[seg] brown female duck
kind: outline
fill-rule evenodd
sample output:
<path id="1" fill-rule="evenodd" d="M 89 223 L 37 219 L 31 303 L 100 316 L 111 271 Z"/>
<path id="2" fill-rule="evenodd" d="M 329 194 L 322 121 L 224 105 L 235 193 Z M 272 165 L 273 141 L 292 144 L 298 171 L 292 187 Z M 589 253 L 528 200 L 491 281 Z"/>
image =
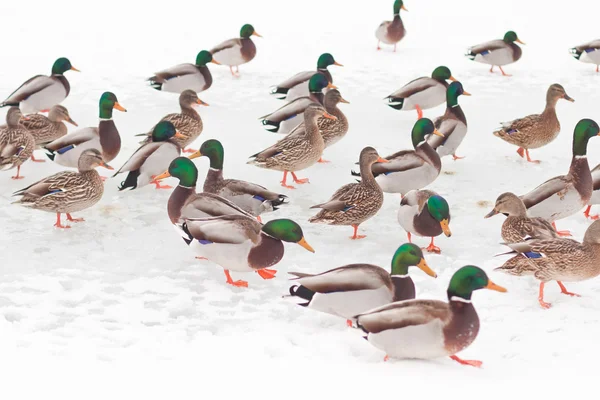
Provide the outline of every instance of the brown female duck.
<path id="1" fill-rule="evenodd" d="M 19 108 L 15 106 L 10 108 L 7 113 L 6 120 L 7 124 L 6 127 L 0 129 L 0 171 L 13 169 L 17 166 L 17 174 L 11 179 L 21 179 L 24 177 L 20 173 L 20 166 L 31 157 L 32 157 L 35 145 L 35 140 L 31 134 L 19 123 L 28 117 L 23 116 Z"/>
<path id="2" fill-rule="evenodd" d="M 21 123 L 33 136 L 36 144 L 36 148 L 40 148 L 44 145 L 49 143 L 67 134 L 67 127 L 63 122 L 67 122 L 77 127 L 79 125 L 74 121 L 72 120 L 66 107 L 60 105 L 56 105 L 51 108 L 47 117 L 42 114 L 33 114 L 29 115 L 27 120 L 23 119 Z M 31 160 L 35 162 L 45 162 L 45 160 L 37 159 L 36 160 L 32 154 Z"/>

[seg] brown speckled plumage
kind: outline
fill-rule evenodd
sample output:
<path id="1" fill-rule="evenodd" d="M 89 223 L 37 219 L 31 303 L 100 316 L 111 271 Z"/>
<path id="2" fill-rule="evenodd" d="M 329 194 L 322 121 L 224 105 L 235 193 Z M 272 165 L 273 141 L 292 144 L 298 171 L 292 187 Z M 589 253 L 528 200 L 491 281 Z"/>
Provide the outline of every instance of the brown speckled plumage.
<path id="1" fill-rule="evenodd" d="M 6 118 L 7 125 L 0 130 L 0 170 L 7 170 L 18 167 L 30 158 L 33 153 L 35 145 L 35 141 L 32 135 L 19 124 L 23 117 L 18 107 L 11 107 L 8 112 Z"/>
<path id="2" fill-rule="evenodd" d="M 48 118 L 42 114 L 32 114 L 28 116 L 28 120 L 22 120 L 21 125 L 27 129 L 34 138 L 37 146 L 49 143 L 67 134 L 68 129 L 64 122 L 65 121 L 70 123 L 75 126 L 78 126 L 70 117 L 68 110 L 64 106 L 56 105 L 49 111 Z"/>

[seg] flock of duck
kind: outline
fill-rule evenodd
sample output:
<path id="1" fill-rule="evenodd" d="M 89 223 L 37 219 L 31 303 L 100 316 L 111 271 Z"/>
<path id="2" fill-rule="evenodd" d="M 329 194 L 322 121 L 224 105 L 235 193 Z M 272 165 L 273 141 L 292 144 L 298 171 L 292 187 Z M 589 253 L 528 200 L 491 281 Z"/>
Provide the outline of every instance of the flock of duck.
<path id="1" fill-rule="evenodd" d="M 463 364 L 481 366 L 481 361 L 464 360 L 455 355 L 473 342 L 479 330 L 479 319 L 471 301 L 473 291 L 484 288 L 503 292 L 507 290 L 493 283 L 481 268 L 470 265 L 460 268 L 452 277 L 447 288 L 448 302 L 415 299 L 415 286 L 408 273 L 413 265 L 435 278 L 436 274 L 427 264 L 423 251 L 441 253 L 433 239 L 442 234 L 451 237 L 449 201 L 428 188 L 439 176 L 443 157 L 463 158 L 456 153 L 467 132 L 467 121 L 458 97 L 469 94 L 445 66 L 439 66 L 428 76 L 417 78 L 385 98 L 388 105 L 395 110 L 416 110 L 418 116 L 411 133 L 413 147 L 382 158 L 373 147 L 364 147 L 359 156 L 359 172 L 351 171 L 358 181 L 340 187 L 326 202 L 310 207 L 319 210 L 308 222 L 353 227 L 353 241 L 365 237 L 358 234 L 359 225 L 380 212 L 386 192 L 402 195 L 397 217 L 409 240 L 392 255 L 390 272 L 371 264 L 351 264 L 315 275 L 295 272 L 289 296 L 297 298 L 303 306 L 345 318 L 349 326 L 362 329 L 371 344 L 396 358 L 430 358 L 448 356 Z M 250 182 L 224 178 L 224 146 L 217 140 L 206 140 L 197 151 L 188 147 L 203 133 L 203 122 L 195 106 L 208 105 L 197 96 L 212 86 L 209 62 L 229 66 L 233 76 L 239 73 L 239 66 L 254 59 L 257 49 L 250 36 L 259 36 L 251 25 L 243 25 L 239 36 L 198 54 L 195 64 L 180 64 L 157 73 L 148 80 L 155 90 L 178 93 L 181 112 L 166 115 L 147 133 L 142 134 L 140 146 L 113 176 L 124 176 L 118 190 L 133 190 L 152 184 L 158 189 L 173 189 L 163 181 L 170 176 L 180 181 L 169 197 L 166 214 L 197 258 L 207 259 L 223 267 L 228 285 L 247 287 L 246 281 L 234 280 L 229 272 L 256 272 L 264 279 L 273 279 L 277 272 L 271 268 L 285 256 L 283 242 L 296 243 L 313 253 L 298 223 L 289 219 L 275 219 L 262 224 L 261 214 L 273 212 L 289 201 L 288 196 Z M 56 213 L 56 228 L 70 228 L 60 220 L 63 213 L 70 222 L 84 221 L 71 215 L 93 206 L 103 197 L 105 179 L 94 168 L 110 166 L 121 150 L 121 137 L 113 119 L 113 110 L 126 111 L 113 93 L 105 92 L 99 100 L 99 125 L 68 132 L 65 122 L 77 126 L 62 103 L 71 90 L 64 73 L 75 69 L 67 58 L 57 59 L 49 76 L 37 75 L 21 85 L 0 106 L 9 106 L 5 126 L 0 127 L 0 170 L 17 169 L 14 179 L 22 179 L 21 166 L 28 160 L 44 162 L 33 157 L 34 150 L 43 149 L 50 160 L 72 170 L 56 173 L 15 192 L 19 206 Z M 496 270 L 517 276 L 532 275 L 540 281 L 539 302 L 544 309 L 551 306 L 543 300 L 544 284 L 555 280 L 564 294 L 573 296 L 562 283 L 589 279 L 600 274 L 600 221 L 592 222 L 581 242 L 566 238 L 571 233 L 557 230 L 555 223 L 586 208 L 585 215 L 595 220 L 599 217 L 589 215 L 591 205 L 600 203 L 600 165 L 590 172 L 586 155 L 588 140 L 600 134 L 600 127 L 591 119 L 582 119 L 574 128 L 571 166 L 566 175 L 551 178 L 524 195 L 501 194 L 486 219 L 500 213 L 506 216 L 500 233 L 512 257 Z M 260 118 L 265 129 L 286 135 L 271 146 L 252 155 L 247 164 L 284 173 L 280 186 L 291 190 L 288 174 L 295 185 L 309 183 L 295 174 L 325 160 L 322 152 L 341 141 L 349 129 L 349 120 L 338 106 L 347 102 L 333 82 L 329 66 L 342 66 L 328 52 L 318 57 L 316 70 L 301 72 L 271 88 L 271 94 L 287 102 L 281 108 Z M 559 100 L 573 101 L 560 84 L 550 85 L 543 112 L 504 123 L 493 135 L 518 147 L 517 153 L 531 162 L 529 151 L 552 143 L 561 130 L 555 107 Z M 501 68 L 521 58 L 520 38 L 510 30 L 503 38 L 471 47 L 466 55 L 472 60 Z M 394 20 L 383 22 L 376 30 L 379 51 L 381 42 L 395 46 L 406 35 L 399 10 L 405 10 L 402 0 L 394 1 Z M 573 56 L 582 61 L 600 64 L 600 40 L 572 49 Z M 206 156 L 211 163 L 201 193 L 196 192 L 199 171 L 192 160 Z M 446 113 L 433 120 L 423 117 L 423 111 L 446 103 Z M 410 242 L 413 235 L 431 238 L 431 244 L 423 250 Z"/>

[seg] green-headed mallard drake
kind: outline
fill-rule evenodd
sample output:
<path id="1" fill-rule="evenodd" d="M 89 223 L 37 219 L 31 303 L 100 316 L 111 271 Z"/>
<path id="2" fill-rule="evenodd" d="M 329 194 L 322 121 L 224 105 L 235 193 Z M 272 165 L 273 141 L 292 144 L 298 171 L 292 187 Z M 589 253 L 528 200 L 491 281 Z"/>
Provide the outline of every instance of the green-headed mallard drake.
<path id="1" fill-rule="evenodd" d="M 464 158 L 456 155 L 456 151 L 458 147 L 462 142 L 467 132 L 467 123 L 466 118 L 462 109 L 458 103 L 458 96 L 463 95 L 470 96 L 471 94 L 465 91 L 461 83 L 457 81 L 450 84 L 447 90 L 447 107 L 444 115 L 435 119 L 434 124 L 436 128 L 443 136 L 431 135 L 427 140 L 431 147 L 436 150 L 440 157 L 451 155 L 455 161 Z"/>
<path id="2" fill-rule="evenodd" d="M 415 150 L 406 150 L 400 151 L 384 158 L 390 162 L 373 164 L 372 171 L 377 182 L 383 191 L 387 193 L 399 193 L 403 196 L 411 190 L 420 189 L 432 183 L 439 175 L 441 168 L 441 160 L 439 155 L 429 144 L 425 139 L 428 135 L 432 134 L 440 136 L 442 135 L 435 127 L 432 121 L 427 118 L 422 118 L 417 121 L 412 130 L 412 142 Z M 357 176 L 362 174 L 352 171 L 352 175 Z"/>
<path id="3" fill-rule="evenodd" d="M 469 59 L 486 64 L 491 65 L 490 72 L 493 72 L 494 66 L 498 66 L 503 76 L 511 76 L 505 73 L 502 66 L 516 62 L 521 58 L 522 49 L 515 43 L 526 44 L 520 40 L 514 31 L 507 31 L 502 40 L 494 40 L 482 43 L 469 48 L 466 55 Z"/>
<path id="4" fill-rule="evenodd" d="M 35 146 L 35 141 L 33 136 L 19 123 L 29 117 L 24 117 L 18 107 L 14 106 L 8 110 L 6 117 L 7 126 L 0 129 L 0 171 L 9 170 L 17 167 L 17 174 L 11 178 L 16 180 L 24 178 L 20 173 L 20 166 L 32 156 Z"/>
<path id="5" fill-rule="evenodd" d="M 262 186 L 245 181 L 233 179 L 223 179 L 224 148 L 218 140 L 212 139 L 203 143 L 200 149 L 188 158 L 192 159 L 204 156 L 208 158 L 210 162 L 210 167 L 203 188 L 204 192 L 216 194 L 229 200 L 247 212 L 260 219 L 261 213 L 270 212 L 276 210 L 278 206 L 285 203 L 287 196 L 269 190 Z"/>
<path id="6" fill-rule="evenodd" d="M 151 184 L 155 184 L 155 189 L 170 189 L 171 187 L 167 185 L 162 185 L 155 178 L 166 170 L 172 161 L 181 154 L 181 149 L 173 139 L 182 136 L 171 122 L 167 121 L 161 121 L 153 129 L 151 142 L 141 145 L 130 158 L 113 176 L 114 177 L 121 173 L 129 172 L 126 178 L 119 187 L 120 191 L 127 189 L 133 190 Z"/>
<path id="7" fill-rule="evenodd" d="M 592 178 L 587 158 L 587 147 L 589 139 L 596 136 L 600 136 L 600 128 L 595 121 L 588 119 L 582 119 L 577 124 L 574 130 L 573 141 L 573 157 L 568 174 L 552 178 L 521 197 L 528 211 L 529 217 L 541 217 L 551 222 L 555 226 L 554 221 L 573 215 L 587 206 L 591 198 L 593 190 Z M 569 231 L 558 231 L 560 236 L 570 236 Z"/>
<path id="8" fill-rule="evenodd" d="M 119 154 L 121 147 L 121 138 L 112 117 L 113 108 L 124 112 L 128 111 L 120 105 L 115 95 L 110 92 L 104 92 L 99 101 L 99 117 L 100 119 L 98 127 L 89 127 L 77 130 L 62 137 L 43 147 L 48 151 L 47 156 L 52 160 L 61 165 L 74 168 L 78 167 L 81 154 L 87 149 L 94 148 L 101 152 L 103 160 L 107 163 L 111 161 Z"/>
<path id="9" fill-rule="evenodd" d="M 406 30 L 400 16 L 400 10 L 409 11 L 405 8 L 402 0 L 395 0 L 393 9 L 394 17 L 392 21 L 385 21 L 381 23 L 377 29 L 375 34 L 378 40 L 377 49 L 381 51 L 380 42 L 391 45 L 394 45 L 394 51 L 395 53 L 397 43 L 403 39 L 406 33 Z"/>
<path id="10" fill-rule="evenodd" d="M 63 171 L 50 176 L 14 193 L 13 196 L 23 196 L 14 203 L 26 207 L 56 213 L 57 220 L 54 226 L 60 228 L 71 228 L 61 224 L 60 214 L 65 213 L 68 221 L 77 222 L 84 221 L 79 218 L 72 218 L 71 213 L 78 212 L 93 206 L 101 199 L 104 191 L 104 184 L 99 174 L 94 168 L 102 166 L 108 169 L 114 169 L 105 163 L 100 152 L 96 149 L 88 149 L 83 151 L 79 159 L 78 172 L 70 171 Z"/>
<path id="11" fill-rule="evenodd" d="M 314 103 L 324 106 L 324 96 L 322 91 L 326 88 L 333 89 L 338 89 L 332 84 L 320 73 L 316 73 L 310 78 L 308 86 L 310 94 L 307 96 L 298 98 L 288 103 L 272 113 L 263 116 L 259 118 L 265 129 L 272 132 L 288 133 L 302 121 L 302 115 L 308 106 Z"/>
<path id="12" fill-rule="evenodd" d="M 319 131 L 317 120 L 320 116 L 331 119 L 337 118 L 327 113 L 324 107 L 316 103 L 312 103 L 304 110 L 304 134 L 290 135 L 287 136 L 272 146 L 262 151 L 251 156 L 252 160 L 247 163 L 263 168 L 275 170 L 283 172 L 282 186 L 289 189 L 294 189 L 294 187 L 287 184 L 287 174 L 291 173 L 294 182 L 298 184 L 309 183 L 308 179 L 299 179 L 295 174 L 295 172 L 305 169 L 315 164 L 320 160 L 325 147 L 324 140 Z"/>
<path id="13" fill-rule="evenodd" d="M 526 276 L 531 275 L 540 281 L 539 295 L 538 299 L 540 304 L 544 308 L 550 308 L 550 304 L 545 302 L 543 298 L 544 286 L 549 281 L 557 281 L 562 293 L 571 296 L 580 296 L 567 291 L 562 282 L 576 282 L 590 279 L 600 275 L 600 221 L 595 221 L 587 229 L 582 243 L 569 239 L 562 238 L 542 239 L 531 239 L 524 242 L 506 244 L 514 251 L 504 254 L 518 254 L 494 270 L 517 276 Z"/>
<path id="14" fill-rule="evenodd" d="M 502 239 L 507 243 L 518 243 L 530 239 L 550 239 L 559 237 L 551 223 L 544 219 L 539 217 L 531 218 L 527 216 L 527 210 L 522 200 L 517 196 L 509 191 L 500 195 L 497 199 L 494 208 L 483 218 L 489 218 L 498 214 L 503 214 L 507 217 L 502 224 L 501 233 Z"/>
<path id="15" fill-rule="evenodd" d="M 596 215 L 590 215 L 591 207 L 593 205 L 600 204 L 600 164 L 591 170 L 593 185 L 593 189 L 592 196 L 586 209 L 584 213 L 585 217 L 594 220 L 600 219 L 600 216 Z"/>
<path id="16" fill-rule="evenodd" d="M 351 264 L 336 268 L 316 275 L 296 272 L 288 272 L 297 277 L 292 279 L 295 284 L 289 288 L 290 295 L 307 301 L 299 304 L 305 307 L 330 314 L 346 318 L 348 325 L 352 326 L 351 318 L 361 313 L 392 302 L 414 299 L 416 294 L 414 282 L 408 273 L 409 267 L 416 266 L 435 279 L 438 275 L 428 266 L 420 248 L 414 244 L 406 243 L 398 248 L 392 258 L 390 273 L 378 266 L 370 264 Z"/>
<path id="17" fill-rule="evenodd" d="M 255 31 L 253 26 L 249 24 L 242 25 L 240 32 L 240 38 L 230 39 L 221 43 L 210 50 L 210 52 L 218 63 L 229 66 L 232 75 L 239 75 L 239 65 L 244 64 L 252 60 L 256 54 L 256 46 L 250 37 L 252 36 L 263 37 Z M 236 66 L 236 72 L 233 71 L 233 66 Z"/>
<path id="18" fill-rule="evenodd" d="M 384 361 L 390 357 L 405 359 L 430 359 L 448 356 L 461 364 L 480 367 L 483 362 L 475 360 L 463 360 L 455 355 L 471 345 L 478 335 L 480 324 L 478 316 L 471 300 L 472 292 L 483 288 L 506 293 L 506 289 L 493 283 L 482 269 L 476 266 L 468 265 L 459 269 L 450 280 L 447 292 L 448 302 L 436 300 L 408 300 L 389 304 L 356 316 L 357 326 L 366 333 L 365 339 L 374 346 L 387 354 Z"/>
<path id="19" fill-rule="evenodd" d="M 21 123 L 30 133 L 34 138 L 36 144 L 36 148 L 40 148 L 44 145 L 66 135 L 68 130 L 64 122 L 67 122 L 77 127 L 79 125 L 72 120 L 66 107 L 60 105 L 56 105 L 51 108 L 47 117 L 41 114 L 32 114 L 28 115 L 27 119 L 22 119 Z M 35 159 L 32 154 L 31 160 L 35 162 L 46 162 L 42 159 Z"/>
<path id="20" fill-rule="evenodd" d="M 539 160 L 531 160 L 528 150 L 542 147 L 553 141 L 558 135 L 560 131 L 560 124 L 556 112 L 556 105 L 559 99 L 563 99 L 574 102 L 572 98 L 568 96 L 564 88 L 559 84 L 554 84 L 549 87 L 546 97 L 546 106 L 544 110 L 541 114 L 534 114 L 508 122 L 501 123 L 501 128 L 493 133 L 496 136 L 509 143 L 519 146 L 517 153 L 522 157 L 526 156 L 527 162 L 539 163 Z"/>
<path id="21" fill-rule="evenodd" d="M 37 75 L 29 79 L 25 82 L 7 98 L 4 102 L 0 103 L 0 107 L 9 106 L 19 106 L 22 112 L 26 114 L 41 112 L 48 112 L 53 106 L 62 102 L 70 94 L 70 86 L 68 81 L 63 74 L 68 70 L 79 71 L 71 65 L 70 61 L 66 58 L 59 58 L 54 62 L 50 76 L 41 75 Z"/>
<path id="22" fill-rule="evenodd" d="M 412 235 L 431 238 L 430 245 L 425 249 L 429 252 L 440 254 L 441 252 L 440 248 L 434 245 L 434 238 L 444 233 L 447 237 L 451 237 L 451 231 L 449 225 L 451 217 L 448 202 L 441 196 L 435 192 L 428 190 L 412 190 L 405 195 L 401 201 L 397 216 L 398 222 L 407 233 L 409 243 L 412 239 Z"/>
<path id="23" fill-rule="evenodd" d="M 184 240 L 193 251 L 200 256 L 223 267 L 228 284 L 239 287 L 248 287 L 247 281 L 233 281 L 228 271 L 248 272 L 255 271 L 264 279 L 271 279 L 275 277 L 276 270 L 267 269 L 280 262 L 284 255 L 284 247 L 282 242 L 296 243 L 314 254 L 314 249 L 306 242 L 302 229 L 296 222 L 288 219 L 276 219 L 264 224 L 251 217 L 240 215 L 226 215 L 217 217 L 186 219 L 182 227 L 182 236 Z"/>
<path id="24" fill-rule="evenodd" d="M 323 53 L 319 58 L 317 62 L 317 70 L 301 72 L 286 80 L 276 86 L 272 87 L 270 93 L 280 99 L 285 99 L 289 101 L 293 100 L 299 97 L 304 97 L 309 96 L 308 82 L 315 73 L 320 73 L 331 83 L 333 83 L 333 79 L 328 69 L 330 65 L 343 66 L 342 64 L 338 63 L 330 53 Z"/>
<path id="25" fill-rule="evenodd" d="M 327 202 L 310 207 L 311 209 L 318 208 L 322 210 L 308 220 L 312 223 L 322 223 L 330 225 L 350 225 L 355 230 L 351 239 L 362 239 L 367 235 L 358 235 L 358 229 L 359 225 L 377 214 L 383 204 L 383 193 L 376 181 L 371 171 L 373 164 L 378 163 L 387 163 L 388 160 L 381 158 L 375 149 L 371 147 L 366 147 L 361 151 L 359 161 L 362 179 L 357 183 L 353 183 L 345 185 L 338 189 Z"/>
<path id="26" fill-rule="evenodd" d="M 181 93 L 187 90 L 191 90 L 198 93 L 206 90 L 210 88 L 213 81 L 211 73 L 207 65 L 209 63 L 220 64 L 214 60 L 212 54 L 208 51 L 202 49 L 197 55 L 195 64 L 187 63 L 177 65 L 158 72 L 153 76 L 147 79 L 152 87 L 157 90 L 174 93 Z"/>
<path id="27" fill-rule="evenodd" d="M 574 58 L 582 62 L 587 63 L 596 64 L 596 72 L 600 72 L 600 39 L 598 39 L 575 47 L 570 49 L 570 52 Z"/>
<path id="28" fill-rule="evenodd" d="M 412 110 L 417 110 L 419 120 L 423 117 L 423 110 L 432 108 L 444 103 L 447 97 L 447 89 L 448 85 L 447 80 L 453 81 L 457 80 L 452 75 L 450 69 L 444 66 L 438 66 L 432 73 L 431 77 L 421 77 L 413 80 L 402 87 L 385 98 L 388 105 L 394 109 L 407 111 Z"/>

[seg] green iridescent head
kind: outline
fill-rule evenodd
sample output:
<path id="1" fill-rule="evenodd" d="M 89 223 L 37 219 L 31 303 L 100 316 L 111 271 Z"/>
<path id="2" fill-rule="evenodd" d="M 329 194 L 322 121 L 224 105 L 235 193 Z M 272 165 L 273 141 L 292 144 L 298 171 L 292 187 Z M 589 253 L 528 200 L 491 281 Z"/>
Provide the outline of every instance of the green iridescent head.
<path id="1" fill-rule="evenodd" d="M 516 33 L 513 31 L 507 31 L 504 36 L 503 41 L 507 43 L 511 43 L 515 42 L 519 43 L 524 44 L 518 37 Z"/>
<path id="2" fill-rule="evenodd" d="M 458 96 L 463 95 L 470 96 L 470 94 L 464 90 L 463 85 L 459 81 L 455 81 L 448 86 L 446 95 L 447 97 L 447 107 L 453 107 L 458 105 Z"/>
<path id="3" fill-rule="evenodd" d="M 398 15 L 401 9 L 405 11 L 409 11 L 404 7 L 403 1 L 401 0 L 396 0 L 394 3 L 394 15 Z"/>
<path id="4" fill-rule="evenodd" d="M 243 38 L 250 38 L 250 36 L 255 36 L 262 37 L 255 30 L 253 26 L 249 24 L 244 24 L 246 25 L 243 25 L 240 31 L 240 37 Z"/>
<path id="5" fill-rule="evenodd" d="M 210 139 L 203 143 L 198 151 L 192 154 L 189 158 L 192 159 L 204 156 L 208 157 L 210 161 L 210 168 L 218 170 L 223 170 L 224 154 L 224 149 L 220 141 L 214 139 Z"/>
<path id="6" fill-rule="evenodd" d="M 407 275 L 409 266 L 416 266 L 423 270 L 424 272 L 433 277 L 437 277 L 436 273 L 430 269 L 425 260 L 421 249 L 417 246 L 411 243 L 405 243 L 397 249 L 392 259 L 391 266 L 391 275 Z"/>
<path id="7" fill-rule="evenodd" d="M 166 141 L 173 137 L 177 132 L 176 128 L 171 122 L 167 121 L 160 121 L 154 128 L 152 132 L 152 141 L 157 142 Z"/>
<path id="8" fill-rule="evenodd" d="M 506 289 L 493 283 L 482 269 L 476 266 L 468 265 L 459 269 L 453 276 L 450 281 L 447 292 L 449 298 L 451 301 L 453 296 L 467 300 L 470 300 L 473 291 L 485 288 L 501 292 L 506 292 Z"/>
<path id="9" fill-rule="evenodd" d="M 212 54 L 208 51 L 204 50 L 201 50 L 197 55 L 195 64 L 198 66 L 206 66 L 207 63 L 213 62 L 213 58 Z"/>
<path id="10" fill-rule="evenodd" d="M 600 129 L 597 123 L 590 119 L 581 119 L 577 124 L 574 131 L 573 142 L 573 156 L 585 156 L 587 152 L 587 145 L 590 138 L 597 136 L 599 136 Z"/>
<path id="11" fill-rule="evenodd" d="M 69 59 L 63 57 L 56 60 L 53 65 L 52 70 L 52 75 L 61 75 L 70 70 L 76 71 L 80 72 L 77 69 L 72 66 L 69 60 Z"/>
<path id="12" fill-rule="evenodd" d="M 198 169 L 190 159 L 185 157 L 178 157 L 171 162 L 168 169 L 168 174 L 163 174 L 156 178 L 164 178 L 169 176 L 169 175 L 179 179 L 181 186 L 188 187 L 192 187 L 196 186 L 197 181 L 198 177 Z"/>
<path id="13" fill-rule="evenodd" d="M 451 232 L 449 228 L 450 216 L 449 206 L 446 200 L 442 197 L 438 195 L 432 195 L 427 201 L 427 208 L 430 214 L 440 225 L 444 233 L 447 237 L 451 237 Z"/>
<path id="14" fill-rule="evenodd" d="M 304 238 L 302 228 L 295 222 L 289 219 L 278 219 L 267 222 L 262 228 L 263 232 L 279 240 L 291 243 L 297 243 L 309 251 L 314 253 L 314 249 L 308 244 Z"/>
<path id="15" fill-rule="evenodd" d="M 309 80 L 309 91 L 312 93 L 321 93 L 323 89 L 328 88 L 336 89 L 337 87 L 331 84 L 323 74 L 319 73 L 315 73 Z"/>
<path id="16" fill-rule="evenodd" d="M 445 66 L 440 66 L 436 68 L 433 70 L 431 77 L 439 81 L 451 80 L 453 81 L 455 80 L 452 76 L 451 72 L 449 68 Z"/>
<path id="17" fill-rule="evenodd" d="M 438 132 L 433 123 L 429 118 L 420 118 L 415 124 L 412 130 L 412 134 L 411 134 L 413 146 L 416 148 L 419 144 L 425 141 L 426 136 L 430 134 L 435 134 L 440 136 L 444 136 Z"/>
<path id="18" fill-rule="evenodd" d="M 113 108 L 123 112 L 128 111 L 120 105 L 115 94 L 111 92 L 104 92 L 101 97 L 99 101 L 99 114 L 100 118 L 105 119 L 112 119 L 112 114 Z"/>
<path id="19" fill-rule="evenodd" d="M 335 61 L 334 57 L 329 53 L 323 53 L 319 58 L 317 64 L 317 68 L 320 69 L 325 69 L 329 66 L 334 65 L 342 66 L 343 65 Z"/>

